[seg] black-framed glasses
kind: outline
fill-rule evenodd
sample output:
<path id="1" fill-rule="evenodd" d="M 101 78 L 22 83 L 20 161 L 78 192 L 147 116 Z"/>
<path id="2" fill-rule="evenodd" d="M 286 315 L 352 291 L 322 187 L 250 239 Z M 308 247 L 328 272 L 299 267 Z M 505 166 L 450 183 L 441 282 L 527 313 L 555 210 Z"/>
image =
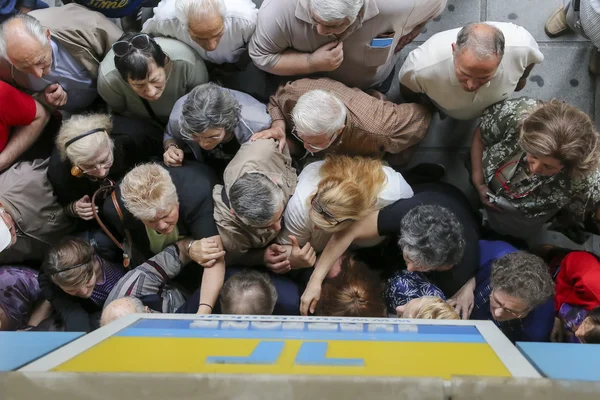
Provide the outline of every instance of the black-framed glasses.
<path id="1" fill-rule="evenodd" d="M 511 315 L 518 319 L 520 319 L 527 315 L 530 310 L 531 309 L 527 309 L 523 311 L 519 312 L 514 311 L 510 309 L 504 307 L 496 298 L 493 290 L 490 295 L 490 304 L 493 309 L 501 309 Z"/>
<path id="2" fill-rule="evenodd" d="M 311 205 L 314 210 L 319 214 L 329 223 L 333 225 L 337 225 L 348 220 L 348 219 L 339 220 L 319 203 L 316 198 L 316 194 L 312 199 L 311 201 Z"/>
<path id="3" fill-rule="evenodd" d="M 150 45 L 151 38 L 146 34 L 140 34 L 135 36 L 129 40 L 122 40 L 115 42 L 112 46 L 115 56 L 119 57 L 123 57 L 127 55 L 134 49 L 143 50 L 147 49 Z"/>

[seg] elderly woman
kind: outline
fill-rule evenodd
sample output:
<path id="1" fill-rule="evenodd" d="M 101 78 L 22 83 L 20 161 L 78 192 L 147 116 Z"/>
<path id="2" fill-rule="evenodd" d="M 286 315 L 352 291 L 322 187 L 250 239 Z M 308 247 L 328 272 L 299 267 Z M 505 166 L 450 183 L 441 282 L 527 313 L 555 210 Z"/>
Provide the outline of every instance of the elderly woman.
<path id="1" fill-rule="evenodd" d="M 197 87 L 177 101 L 171 113 L 164 138 L 163 146 L 165 151 L 163 158 L 166 165 L 171 166 L 181 166 L 184 155 L 184 150 L 191 151 L 196 160 L 208 163 L 216 167 L 218 171 L 223 171 L 229 161 L 235 156 L 241 145 L 247 142 L 253 134 L 269 128 L 272 119 L 267 112 L 266 106 L 247 94 L 237 91 L 223 88 L 213 83 L 207 83 Z"/>
<path id="2" fill-rule="evenodd" d="M 498 233 L 525 239 L 533 237 L 542 225 L 563 209 L 570 218 L 561 218 L 561 222 L 582 231 L 587 222 L 596 222 L 600 215 L 597 204 L 600 199 L 600 171 L 598 167 L 600 152 L 600 140 L 592 121 L 585 113 L 567 104 L 555 100 L 545 103 L 527 98 L 507 100 L 489 107 L 483 114 L 480 127 L 475 133 L 471 150 L 472 180 L 486 209 L 490 227 Z"/>
<path id="3" fill-rule="evenodd" d="M 12 331 L 25 329 L 26 327 L 36 325 L 41 320 L 33 321 L 36 309 L 42 306 L 42 299 L 38 281 L 38 271 L 22 266 L 0 266 L 0 331 Z"/>
<path id="4" fill-rule="evenodd" d="M 454 320 L 459 319 L 459 316 L 453 308 L 445 301 L 441 298 L 436 296 L 422 296 L 424 297 L 414 298 L 404 305 L 396 307 L 396 310 L 398 317 L 416 319 L 435 319 Z"/>
<path id="5" fill-rule="evenodd" d="M 158 164 L 145 164 L 137 166 L 126 175 L 115 190 L 115 198 L 110 197 L 106 199 L 103 208 L 108 223 L 137 250 L 142 253 L 145 259 L 160 252 L 168 246 L 175 243 L 182 237 L 188 237 L 193 239 L 187 249 L 192 260 L 206 268 L 202 274 L 202 284 L 200 296 L 200 308 L 198 312 L 207 314 L 211 313 L 223 283 L 225 267 L 223 246 L 213 216 L 213 206 L 212 191 L 215 181 L 214 173 L 206 166 L 193 161 L 179 168 L 166 168 Z M 192 247 L 195 242 L 200 242 L 199 246 Z M 190 288 L 196 286 L 195 281 Z"/>
<path id="6" fill-rule="evenodd" d="M 88 242 L 78 238 L 66 238 L 51 249 L 44 262 L 38 278 L 43 297 L 48 300 L 63 322 L 67 331 L 78 331 L 89 332 L 99 326 L 99 318 L 103 305 L 112 289 L 125 274 L 124 268 L 101 257 Z"/>
<path id="7" fill-rule="evenodd" d="M 544 342 L 549 340 L 554 320 L 554 311 L 553 306 L 554 286 L 546 264 L 541 258 L 532 254 L 517 250 L 506 244 L 508 248 L 506 254 L 483 263 L 479 268 L 475 278 L 476 284 L 473 310 L 470 317 L 473 320 L 492 320 L 511 341 L 525 341 Z"/>
<path id="8" fill-rule="evenodd" d="M 372 240 L 388 236 L 393 239 L 383 253 L 394 258 L 378 261 L 381 265 L 411 271 L 426 272 L 430 281 L 440 288 L 447 297 L 452 296 L 474 275 L 479 258 L 478 240 L 479 236 L 478 225 L 468 201 L 459 190 L 448 184 L 437 183 L 413 186 L 415 195 L 411 198 L 400 200 L 368 215 L 344 230 L 335 233 L 328 242 L 310 279 L 301 300 L 301 313 L 305 315 L 313 311 L 320 298 L 321 285 L 336 261 L 352 243 L 358 240 Z M 400 247 L 402 257 L 398 257 L 397 245 Z"/>
<path id="9" fill-rule="evenodd" d="M 208 81 L 208 74 L 203 61 L 190 47 L 174 39 L 162 38 L 153 38 L 146 34 L 134 33 L 125 33 L 114 45 L 101 64 L 98 80 L 98 92 L 115 113 L 149 119 L 164 127 L 177 100 L 197 86 Z"/>
<path id="10" fill-rule="evenodd" d="M 321 253 L 333 233 L 340 231 L 373 212 L 393 203 L 398 200 L 413 197 L 413 191 L 400 174 L 391 168 L 383 165 L 380 160 L 345 156 L 327 156 L 326 160 L 312 163 L 305 167 L 298 179 L 296 190 L 285 209 L 283 217 L 285 223 L 275 242 L 283 246 L 273 246 L 280 254 L 267 262 L 268 267 L 280 273 L 295 269 L 312 267 L 316 260 L 315 253 Z"/>
<path id="11" fill-rule="evenodd" d="M 96 190 L 112 181 L 121 180 L 125 173 L 139 163 L 149 160 L 151 156 L 158 155 L 160 150 L 158 138 L 160 130 L 152 124 L 144 121 L 118 116 L 112 117 L 106 114 L 89 114 L 87 115 L 74 115 L 63 123 L 56 139 L 56 147 L 51 155 L 48 170 L 48 176 L 60 204 L 64 206 L 68 215 L 85 220 L 93 219 L 91 198 Z"/>

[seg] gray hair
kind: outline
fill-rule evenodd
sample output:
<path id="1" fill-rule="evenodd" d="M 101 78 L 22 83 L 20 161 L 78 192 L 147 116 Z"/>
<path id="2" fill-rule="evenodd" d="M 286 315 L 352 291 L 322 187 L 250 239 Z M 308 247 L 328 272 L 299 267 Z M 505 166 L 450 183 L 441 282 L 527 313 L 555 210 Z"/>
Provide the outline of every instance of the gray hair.
<path id="1" fill-rule="evenodd" d="M 223 0 L 175 0 L 175 13 L 178 20 L 187 27 L 189 20 L 189 16 L 193 15 L 199 18 L 210 14 L 216 12 L 223 18 L 225 18 L 226 12 L 226 7 Z"/>
<path id="2" fill-rule="evenodd" d="M 278 297 L 276 289 L 270 278 L 267 274 L 253 270 L 245 270 L 233 276 L 226 281 L 223 286 L 220 297 L 221 313 L 226 314 L 255 315 L 271 315 L 275 307 Z"/>
<path id="3" fill-rule="evenodd" d="M 546 264 L 542 258 L 533 254 L 522 251 L 518 251 L 506 255 L 494 261 L 492 267 L 491 285 L 494 290 L 500 290 L 511 296 L 524 300 L 528 305 L 532 309 L 545 302 L 554 295 L 554 284 Z"/>
<path id="4" fill-rule="evenodd" d="M 184 102 L 181 115 L 179 119 L 180 133 L 183 139 L 192 140 L 194 136 L 201 134 L 210 128 L 222 128 L 227 132 L 232 132 L 239 123 L 241 112 L 241 106 L 229 90 L 222 88 L 214 83 L 207 83 L 195 87 L 188 95 Z"/>
<path id="5" fill-rule="evenodd" d="M 356 20 L 358 15 L 364 4 L 364 0 L 308 0 L 308 8 L 320 19 L 326 22 L 340 21 L 346 18 L 352 23 Z"/>
<path id="6" fill-rule="evenodd" d="M 304 135 L 316 135 L 325 134 L 332 135 L 343 128 L 346 121 L 347 109 L 343 102 L 332 94 L 322 90 L 313 90 L 306 93 L 299 98 L 291 114 L 292 120 L 298 132 Z"/>
<path id="7" fill-rule="evenodd" d="M 42 25 L 37 19 L 27 14 L 17 14 L 0 24 L 0 57 L 4 58 L 8 60 L 6 52 L 7 48 L 7 34 L 6 27 L 10 24 L 14 24 L 15 20 L 20 20 L 22 22 L 21 29 L 22 29 L 31 36 L 39 41 L 42 46 L 48 45 L 48 39 L 45 28 Z"/>
<path id="8" fill-rule="evenodd" d="M 505 43 L 505 38 L 503 32 L 498 28 L 492 25 L 485 23 L 473 22 L 464 26 L 458 33 L 455 45 L 455 52 L 458 53 L 468 48 L 472 51 L 478 59 L 483 60 L 493 57 L 497 57 L 500 61 L 504 55 Z M 485 29 L 478 29 L 483 25 Z"/>
<path id="9" fill-rule="evenodd" d="M 124 316 L 136 313 L 146 313 L 146 308 L 139 298 L 128 296 L 130 297 L 125 297 L 119 298 L 106 305 L 105 306 L 101 316 L 100 325 L 103 326 Z"/>
<path id="10" fill-rule="evenodd" d="M 274 217 L 283 205 L 284 199 L 283 191 L 268 177 L 261 173 L 253 172 L 249 172 L 244 174 L 236 180 L 229 190 L 229 198 L 231 207 L 243 223 L 251 227 L 267 227 Z"/>
<path id="11" fill-rule="evenodd" d="M 401 235 L 398 243 L 405 257 L 424 270 L 429 271 L 445 266 L 454 266 L 462 259 L 465 243 L 463 227 L 453 212 L 443 207 L 436 205 L 420 205 L 412 209 L 402 218 L 400 227 Z"/>

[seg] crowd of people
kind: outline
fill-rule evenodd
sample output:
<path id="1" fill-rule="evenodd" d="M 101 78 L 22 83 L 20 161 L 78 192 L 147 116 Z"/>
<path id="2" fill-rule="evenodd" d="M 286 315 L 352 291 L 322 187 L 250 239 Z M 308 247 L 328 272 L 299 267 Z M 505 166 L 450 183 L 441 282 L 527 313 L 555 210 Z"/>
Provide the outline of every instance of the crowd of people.
<path id="1" fill-rule="evenodd" d="M 130 313 L 260 314 L 491 320 L 513 341 L 557 341 L 600 343 L 600 262 L 596 254 L 559 248 L 535 248 L 530 244 L 542 229 L 553 229 L 580 243 L 600 230 L 600 137 L 589 115 L 559 99 L 545 100 L 516 96 L 545 55 L 526 28 L 505 22 L 475 22 L 434 35 L 412 51 L 397 71 L 398 53 L 421 33 L 429 21 L 444 12 L 447 0 L 264 0 L 259 8 L 250 0 L 163 0 L 158 3 L 85 1 L 47 8 L 42 1 L 18 0 L 5 5 L 0 34 L 0 329 L 90 331 Z M 415 147 L 426 136 L 434 112 L 458 120 L 480 119 L 465 165 L 480 203 L 475 207 L 459 189 L 444 182 L 444 167 L 425 163 L 407 169 Z M 594 40 L 600 30 L 600 3 L 594 0 L 569 1 L 549 19 L 545 32 L 554 37 L 573 28 Z M 402 102 L 389 101 L 386 95 L 398 75 Z M 143 19 L 138 11 L 149 4 L 157 7 Z M 595 74 L 598 51 L 593 52 L 589 70 Z M 250 75 L 262 82 L 247 82 Z"/>

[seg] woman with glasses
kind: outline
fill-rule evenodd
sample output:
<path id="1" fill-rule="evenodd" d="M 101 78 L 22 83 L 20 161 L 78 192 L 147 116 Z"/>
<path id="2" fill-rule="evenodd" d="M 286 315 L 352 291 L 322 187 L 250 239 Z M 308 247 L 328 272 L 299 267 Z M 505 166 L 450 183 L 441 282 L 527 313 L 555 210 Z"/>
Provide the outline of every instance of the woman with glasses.
<path id="1" fill-rule="evenodd" d="M 204 63 L 198 54 L 186 45 L 174 39 L 162 38 L 151 38 L 148 34 L 132 33 L 125 33 L 118 41 L 113 44 L 112 49 L 101 63 L 98 81 L 98 92 L 115 113 L 149 119 L 164 128 L 176 101 L 197 86 L 208 81 L 208 74 Z"/>
<path id="2" fill-rule="evenodd" d="M 325 161 L 318 161 L 306 166 L 300 175 L 296 189 L 285 210 L 283 218 L 285 223 L 276 240 L 279 244 L 280 254 L 269 263 L 273 267 L 286 261 L 286 270 L 312 267 L 315 261 L 314 252 L 319 253 L 323 250 L 333 233 L 340 231 L 373 212 L 393 203 L 398 200 L 413 197 L 413 192 L 400 173 L 384 165 L 378 160 L 356 157 L 328 155 Z M 279 260 L 284 255 L 286 260 Z M 311 254 L 310 247 L 315 250 Z"/>
<path id="3" fill-rule="evenodd" d="M 594 125 L 589 116 L 572 106 L 556 100 L 543 102 L 527 98 L 507 100 L 485 109 L 480 126 L 474 136 L 471 149 L 472 181 L 486 210 L 490 227 L 498 233 L 524 239 L 534 237 L 541 227 L 562 209 L 568 218 L 561 218 L 562 224 L 580 232 L 584 230 L 597 230 L 594 224 L 600 216 L 595 204 L 600 200 L 600 171 L 597 166 L 600 153 L 600 141 Z"/>
<path id="4" fill-rule="evenodd" d="M 554 321 L 554 285 L 546 264 L 539 256 L 518 250 L 507 243 L 480 241 L 481 256 L 480 265 L 474 278 L 473 306 L 470 320 L 492 320 L 512 342 L 519 341 L 527 341 L 544 342 L 549 340 Z"/>
<path id="5" fill-rule="evenodd" d="M 160 155 L 160 129 L 153 124 L 143 120 L 105 114 L 83 114 L 73 116 L 62 124 L 56 140 L 56 146 L 50 158 L 48 176 L 58 200 L 69 216 L 87 221 L 94 219 L 91 200 L 96 190 L 103 186 L 120 179 L 135 165 L 149 160 L 151 156 Z"/>
<path id="6" fill-rule="evenodd" d="M 88 242 L 78 238 L 71 237 L 65 239 L 53 247 L 49 252 L 43 264 L 38 278 L 43 297 L 48 300 L 64 324 L 66 331 L 78 331 L 89 332 L 98 327 L 102 307 L 112 289 L 125 274 L 124 268 L 101 257 Z"/>

